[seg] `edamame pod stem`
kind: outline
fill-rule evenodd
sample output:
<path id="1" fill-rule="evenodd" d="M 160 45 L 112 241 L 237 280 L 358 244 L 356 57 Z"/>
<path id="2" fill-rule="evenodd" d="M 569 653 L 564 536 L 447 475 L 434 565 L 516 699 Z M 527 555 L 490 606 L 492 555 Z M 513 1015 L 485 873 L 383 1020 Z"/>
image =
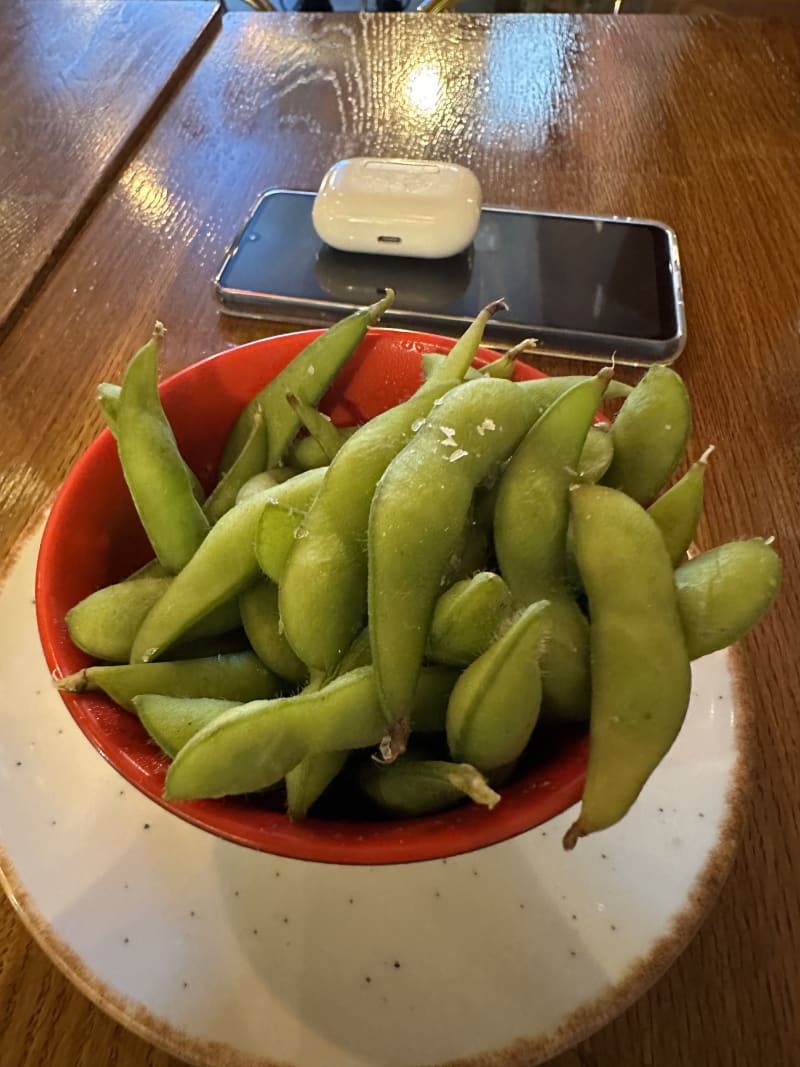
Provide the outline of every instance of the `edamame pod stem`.
<path id="1" fill-rule="evenodd" d="M 685 451 L 691 428 L 690 404 L 686 388 L 681 378 L 667 366 L 655 366 L 650 368 L 623 404 L 610 429 L 614 451 L 612 463 L 602 480 L 603 484 L 623 491 L 642 505 L 651 501 L 666 483 L 678 465 Z"/>
<path id="2" fill-rule="evenodd" d="M 143 577 L 129 579 L 96 591 L 67 612 L 66 621 L 68 632 L 74 644 L 93 657 L 113 663 L 128 663 L 134 639 L 142 623 L 154 606 L 168 590 L 172 581 L 170 577 Z M 240 626 L 237 602 L 228 600 L 184 634 L 186 640 L 205 637 L 216 637 Z"/>
<path id="3" fill-rule="evenodd" d="M 507 351 L 499 358 L 489 362 L 480 368 L 479 373 L 493 377 L 509 379 L 513 379 L 518 357 L 525 352 L 531 350 L 537 346 L 538 342 L 536 338 L 527 338 Z"/>
<path id="4" fill-rule="evenodd" d="M 759 622 L 774 601 L 780 588 L 782 567 L 780 558 L 772 545 L 772 540 L 755 538 L 727 543 L 705 552 L 679 567 L 675 572 L 678 605 L 690 658 L 695 659 L 732 644 L 743 636 Z"/>
<path id="5" fill-rule="evenodd" d="M 708 459 L 714 448 L 712 444 L 678 481 L 650 505 L 648 512 L 661 531 L 670 557 L 675 568 L 681 563 L 695 536 L 703 512 L 704 492 L 704 478 Z"/>
<path id="6" fill-rule="evenodd" d="M 565 834 L 564 848 L 572 848 L 581 836 L 612 826 L 626 814 L 651 774 L 671 746 L 683 722 L 690 696 L 690 665 L 677 602 L 672 565 L 660 531 L 648 514 L 626 494 L 602 486 L 577 486 L 571 494 L 576 557 L 589 601 L 592 689 L 589 762 L 579 818 Z"/>
<path id="7" fill-rule="evenodd" d="M 525 609 L 496 641 L 462 673 L 450 697 L 446 726 L 449 751 L 454 760 L 471 764 L 484 773 L 490 773 L 515 762 L 527 747 L 539 717 L 542 689 L 539 661 L 548 636 L 550 626 L 547 601 L 542 601 Z"/>
<path id="8" fill-rule="evenodd" d="M 163 411 L 158 391 L 158 356 L 163 327 L 157 323 L 152 339 L 136 353 L 126 371 L 120 395 L 117 413 L 117 445 L 124 476 L 137 511 L 155 553 L 162 565 L 173 574 L 179 572 L 194 554 L 208 532 L 209 524 L 194 494 L 193 478 L 180 454 L 170 425 Z"/>
<path id="9" fill-rule="evenodd" d="M 239 595 L 239 605 L 245 632 L 254 650 L 263 663 L 280 677 L 296 685 L 303 685 L 307 682 L 309 671 L 293 652 L 281 630 L 278 608 L 278 591 L 274 583 L 266 579 L 258 579 Z"/>
<path id="10" fill-rule="evenodd" d="M 197 733 L 224 712 L 241 705 L 237 702 L 223 699 L 174 697 L 157 694 L 143 694 L 133 698 L 134 710 L 149 735 L 168 756 L 174 758 L 183 746 Z"/>
<path id="11" fill-rule="evenodd" d="M 241 450 L 233 463 L 221 477 L 205 504 L 203 510 L 210 523 L 214 524 L 236 503 L 239 491 L 249 480 L 263 472 L 266 460 L 266 437 L 264 431 L 262 408 L 258 407 L 254 414 L 250 433 Z"/>
<path id="12" fill-rule="evenodd" d="M 328 463 L 333 459 L 349 435 L 345 430 L 336 426 L 329 417 L 293 393 L 288 393 L 286 399 L 311 437 L 316 441 L 324 454 Z"/>
<path id="13" fill-rule="evenodd" d="M 297 820 L 305 817 L 310 809 L 340 772 L 344 766 L 350 754 L 348 750 L 308 755 L 295 767 L 286 774 L 285 780 L 287 799 L 287 813 L 291 819 Z"/>
<path id="14" fill-rule="evenodd" d="M 230 467 L 249 436 L 255 411 L 260 405 L 264 413 L 267 442 L 267 467 L 278 467 L 301 424 L 296 413 L 286 401 L 286 394 L 291 392 L 311 404 L 316 404 L 326 391 L 338 371 L 355 351 L 371 325 L 375 324 L 394 299 L 394 292 L 389 288 L 380 301 L 339 321 L 307 346 L 263 389 L 247 404 L 234 427 L 223 451 L 222 471 Z"/>
<path id="15" fill-rule="evenodd" d="M 146 693 L 150 693 L 182 697 L 206 697 L 244 702 L 274 696 L 278 690 L 278 678 L 252 653 L 240 653 L 231 655 L 157 663 L 92 667 L 86 668 L 57 682 L 58 689 L 78 693 L 90 690 L 102 690 L 121 707 L 129 711 L 134 711 L 133 698 Z"/>
<path id="16" fill-rule="evenodd" d="M 504 625 L 510 620 L 512 613 L 512 597 L 507 585 L 495 572 L 484 571 L 455 584 L 438 598 L 433 613 L 427 649 L 427 656 L 434 661 L 455 666 L 466 666 L 488 649 Z"/>
<path id="17" fill-rule="evenodd" d="M 293 545 L 280 580 L 280 612 L 289 642 L 302 661 L 329 674 L 366 620 L 367 564 L 366 540 L 370 505 L 375 487 L 389 464 L 418 429 L 436 402 L 457 384 L 470 365 L 482 337 L 483 327 L 500 304 L 487 305 L 420 389 L 408 401 L 373 418 L 352 435 L 333 460 L 302 528 L 304 536 Z"/>
<path id="18" fill-rule="evenodd" d="M 236 795 L 266 788 L 281 780 L 308 755 L 375 746 L 386 729 L 377 698 L 373 668 L 366 667 L 348 673 L 321 689 L 270 701 L 255 701 L 223 713 L 188 741 L 176 757 L 167 774 L 164 797 L 182 799 Z M 426 668 L 421 674 L 414 703 L 416 723 L 421 730 L 443 725 L 445 704 L 455 679 L 455 672 L 446 668 Z"/>
<path id="19" fill-rule="evenodd" d="M 492 810 L 501 799 L 477 769 L 467 764 L 419 758 L 409 752 L 390 765 L 377 765 L 372 761 L 367 761 L 360 766 L 356 775 L 357 784 L 364 794 L 383 810 L 397 816 L 414 817 L 445 810 L 468 798 Z"/>
<path id="20" fill-rule="evenodd" d="M 218 521 L 196 553 L 144 619 L 134 641 L 131 653 L 131 662 L 146 662 L 158 658 L 194 624 L 230 598 L 235 597 L 259 576 L 259 569 L 254 546 L 257 529 L 266 501 L 276 499 L 289 503 L 305 490 L 307 480 L 319 477 L 316 472 L 307 472 L 237 504 Z"/>
<path id="21" fill-rule="evenodd" d="M 477 483 L 512 452 L 539 412 L 535 393 L 505 380 L 484 377 L 465 383 L 445 397 L 413 439 L 391 463 L 376 488 L 370 511 L 368 538 L 369 564 L 369 622 L 378 689 L 389 732 L 382 753 L 389 760 L 404 750 L 410 706 L 445 568 L 458 543 Z"/>

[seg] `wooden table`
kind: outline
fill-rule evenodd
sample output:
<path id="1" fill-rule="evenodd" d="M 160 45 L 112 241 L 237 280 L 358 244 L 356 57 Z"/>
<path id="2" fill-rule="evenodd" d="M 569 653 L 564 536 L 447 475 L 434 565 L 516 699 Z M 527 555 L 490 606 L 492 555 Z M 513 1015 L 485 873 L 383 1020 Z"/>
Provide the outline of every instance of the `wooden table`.
<path id="1" fill-rule="evenodd" d="M 92 4 L 71 0 L 6 0 L 0 12 L 0 169 L 0 258 L 5 266 L 0 305 L 0 337 L 24 300 L 32 296 L 155 118 L 216 31 L 220 13 L 218 7 L 197 1 L 179 5 L 163 2 L 93 0 Z"/>
<path id="2" fill-rule="evenodd" d="M 800 668 L 800 542 L 797 519 L 800 476 L 800 185 L 800 23 L 662 18 L 369 17 L 229 15 L 216 39 L 69 244 L 48 277 L 0 346 L 0 552 L 7 555 L 101 425 L 92 394 L 100 379 L 118 380 L 124 364 L 158 317 L 169 326 L 166 374 L 224 347 L 283 327 L 220 317 L 209 286 L 227 243 L 258 191 L 274 185 L 314 188 L 331 161 L 358 153 L 449 158 L 475 168 L 489 202 L 555 210 L 663 217 L 678 229 L 686 278 L 690 342 L 680 363 L 695 403 L 694 455 L 709 442 L 717 444 L 701 544 L 752 534 L 776 533 L 785 564 L 784 594 L 766 622 L 743 643 L 742 660 L 752 709 L 752 798 L 738 858 L 717 905 L 683 956 L 638 1004 L 591 1039 L 553 1061 L 558 1067 L 792 1066 L 800 1062 L 800 927 L 797 922 L 800 840 L 797 812 Z M 103 1017 L 54 970 L 4 903 L 0 909 L 0 1063 L 23 1067 L 105 1063 L 166 1067 L 177 1063 Z M 425 71 L 429 93 L 406 95 L 415 71 Z"/>

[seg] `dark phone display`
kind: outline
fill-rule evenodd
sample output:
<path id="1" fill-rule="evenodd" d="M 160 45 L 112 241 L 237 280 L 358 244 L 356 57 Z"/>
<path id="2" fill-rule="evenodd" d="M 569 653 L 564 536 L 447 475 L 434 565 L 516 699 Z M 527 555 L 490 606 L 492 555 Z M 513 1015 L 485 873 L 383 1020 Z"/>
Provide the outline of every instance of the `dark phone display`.
<path id="1" fill-rule="evenodd" d="M 321 242 L 313 227 L 311 216 L 314 195 L 281 191 L 265 195 L 247 224 L 220 278 L 220 287 L 243 295 L 260 294 L 358 307 L 372 302 L 386 286 L 396 290 L 395 308 L 425 316 L 443 316 L 471 320 L 480 308 L 502 295 L 510 309 L 499 317 L 504 325 L 522 327 L 529 332 L 553 330 L 667 341 L 678 333 L 667 234 L 658 226 L 484 209 L 474 243 L 466 252 L 443 261 L 338 252 Z"/>

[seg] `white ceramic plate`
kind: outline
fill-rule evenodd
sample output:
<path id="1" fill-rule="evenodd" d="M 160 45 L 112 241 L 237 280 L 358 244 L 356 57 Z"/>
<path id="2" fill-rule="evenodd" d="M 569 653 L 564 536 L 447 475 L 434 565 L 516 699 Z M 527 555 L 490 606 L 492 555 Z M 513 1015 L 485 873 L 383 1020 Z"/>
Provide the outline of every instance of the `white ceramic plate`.
<path id="1" fill-rule="evenodd" d="M 560 840 L 575 810 L 510 841 L 449 860 L 373 868 L 327 865 L 277 858 L 224 842 L 160 809 L 120 778 L 79 731 L 52 685 L 38 641 L 32 597 L 40 529 L 21 546 L 0 590 L 0 864 L 4 886 L 24 922 L 55 963 L 97 1004 L 135 1032 L 175 1054 L 201 1065 L 321 1067 L 423 1067 L 485 1064 L 532 1067 L 586 1036 L 618 1014 L 656 979 L 685 946 L 726 875 L 736 838 L 743 760 L 728 657 L 718 653 L 694 664 L 692 705 L 680 737 L 623 823 L 563 853 Z"/>

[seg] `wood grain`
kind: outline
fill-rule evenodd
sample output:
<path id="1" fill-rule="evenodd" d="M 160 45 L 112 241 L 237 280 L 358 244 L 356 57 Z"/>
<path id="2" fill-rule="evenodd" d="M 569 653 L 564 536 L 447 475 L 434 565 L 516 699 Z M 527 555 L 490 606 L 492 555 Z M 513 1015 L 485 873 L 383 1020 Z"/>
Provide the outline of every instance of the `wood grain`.
<path id="1" fill-rule="evenodd" d="M 228 242 L 258 192 L 269 186 L 315 188 L 331 161 L 356 154 L 441 156 L 474 168 L 489 202 L 554 210 L 662 217 L 678 230 L 686 279 L 690 341 L 679 365 L 694 400 L 693 457 L 710 441 L 715 444 L 701 544 L 758 533 L 775 533 L 785 562 L 784 590 L 770 617 L 743 644 L 744 675 L 755 714 L 752 751 L 754 790 L 738 861 L 718 904 L 687 951 L 647 995 L 605 1030 L 553 1061 L 554 1067 L 795 1066 L 800 1060 L 800 927 L 798 923 L 800 742 L 800 536 L 797 523 L 800 476 L 800 184 L 800 22 L 655 17 L 613 18 L 441 16 L 435 23 L 422 18 L 228 15 L 220 35 L 0 347 L 0 550 L 7 552 L 101 424 L 91 397 L 99 379 L 115 380 L 156 317 L 167 322 L 166 374 L 224 347 L 284 328 L 219 316 L 209 286 Z M 0 914 L 0 1063 L 19 1067 L 93 1063 L 178 1065 L 108 1021 L 54 973 L 4 904 Z"/>
<path id="2" fill-rule="evenodd" d="M 60 252 L 112 180 L 126 154 L 213 33 L 220 16 L 215 6 L 197 1 L 188 3 L 96 0 L 89 4 L 72 0 L 6 0 L 0 8 L 0 231 L 0 260 L 4 265 L 4 282 L 0 296 L 0 337 L 18 305 L 33 293 Z"/>

